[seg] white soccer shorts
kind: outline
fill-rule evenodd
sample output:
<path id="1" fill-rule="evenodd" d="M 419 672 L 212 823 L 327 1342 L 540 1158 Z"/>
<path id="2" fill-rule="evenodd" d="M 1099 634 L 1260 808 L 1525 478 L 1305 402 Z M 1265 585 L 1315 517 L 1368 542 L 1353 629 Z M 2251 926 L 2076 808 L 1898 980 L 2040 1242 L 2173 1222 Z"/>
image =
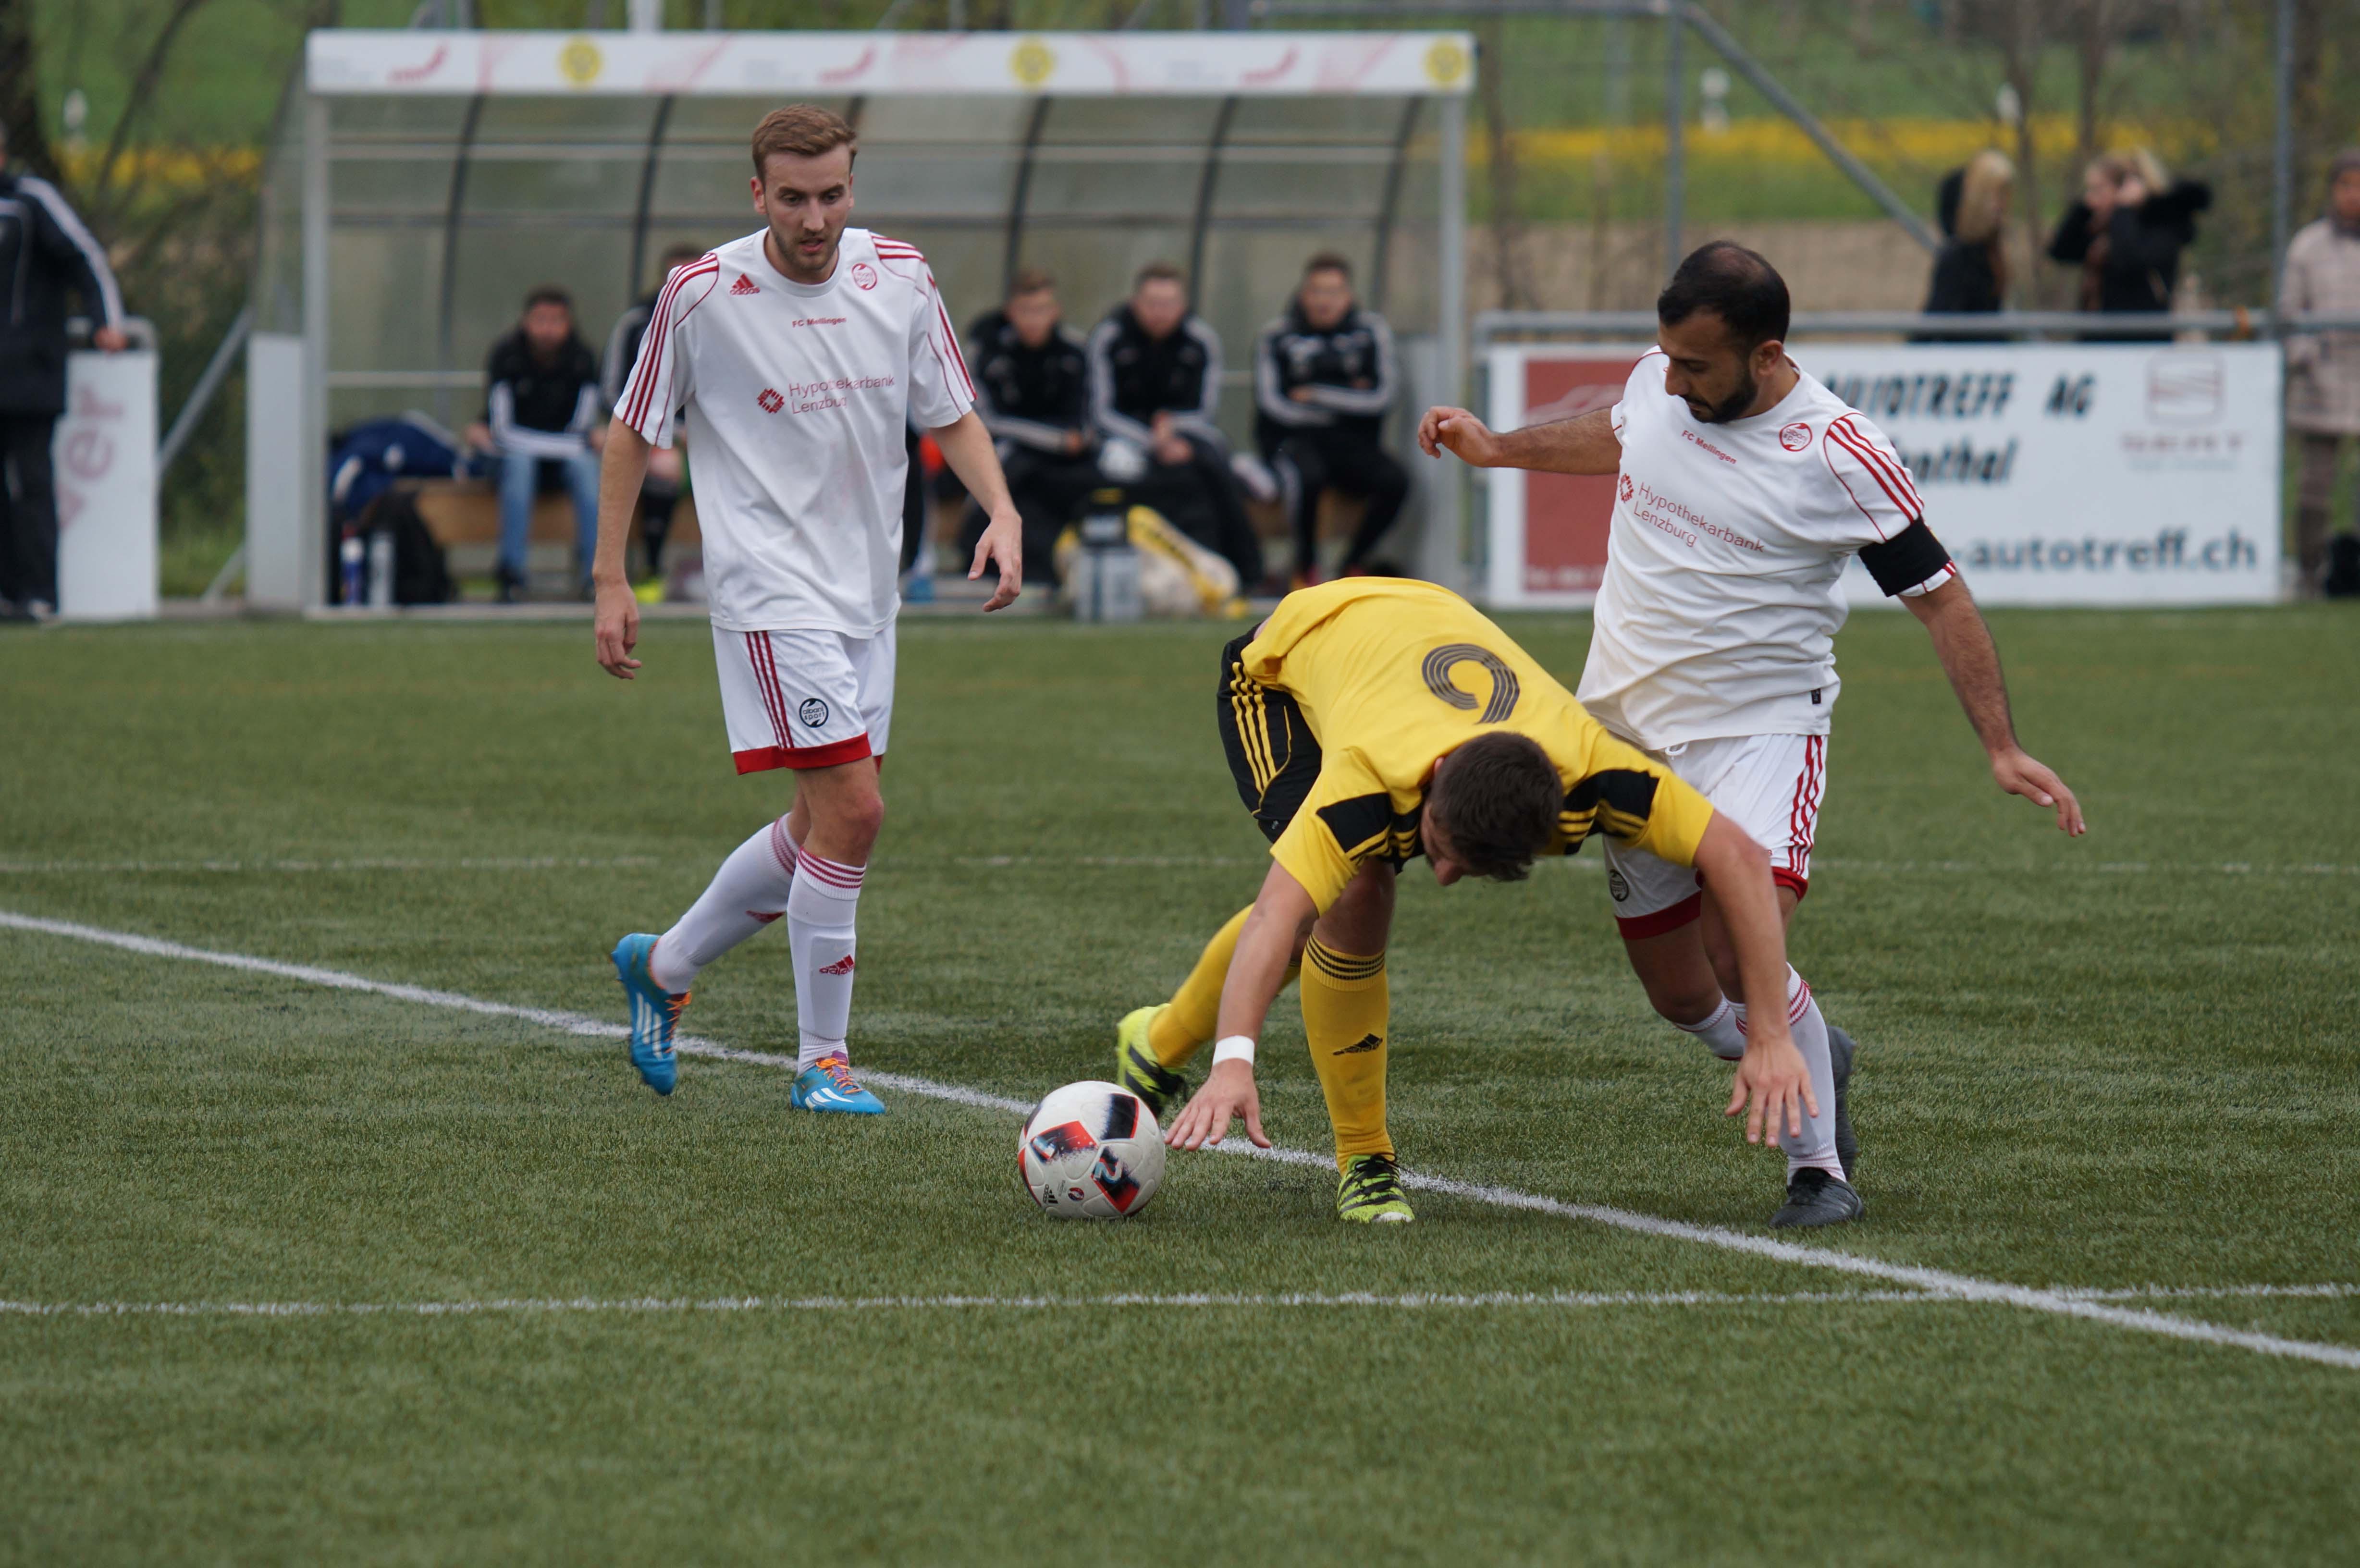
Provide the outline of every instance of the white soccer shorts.
<path id="1" fill-rule="evenodd" d="M 1802 896 L 1808 889 L 1812 843 L 1826 783 L 1826 735 L 1773 735 L 1699 740 L 1653 754 L 1769 853 L 1774 881 Z M 1701 884 L 1695 870 L 1606 839 L 1602 839 L 1614 913 L 1625 941 L 1666 934 L 1699 918 Z"/>
<path id="2" fill-rule="evenodd" d="M 858 638 L 825 630 L 728 631 L 716 626 L 714 631 L 717 670 L 729 745 L 738 774 L 781 768 L 803 769 L 835 766 L 885 753 L 890 735 L 896 661 L 895 632 L 890 626 L 873 638 Z"/>

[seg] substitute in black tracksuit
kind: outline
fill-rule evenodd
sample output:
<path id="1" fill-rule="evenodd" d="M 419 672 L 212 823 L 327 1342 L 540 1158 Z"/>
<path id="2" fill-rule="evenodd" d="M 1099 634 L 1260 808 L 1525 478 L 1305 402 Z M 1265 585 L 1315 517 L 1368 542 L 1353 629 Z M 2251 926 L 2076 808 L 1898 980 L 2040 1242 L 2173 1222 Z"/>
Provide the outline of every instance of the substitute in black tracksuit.
<path id="1" fill-rule="evenodd" d="M 0 169 L 0 619 L 25 619 L 34 604 L 55 606 L 58 527 L 51 453 L 54 427 L 65 408 L 68 301 L 71 295 L 97 324 L 93 343 L 110 353 L 125 346 L 123 301 L 104 250 L 53 186 L 31 175 L 12 175 Z M 0 134 L 0 165 L 5 165 L 5 137 Z"/>
<path id="2" fill-rule="evenodd" d="M 670 245 L 660 257 L 661 278 L 657 288 L 625 310 L 611 330 L 600 368 L 601 393 L 606 408 L 619 408 L 622 390 L 635 368 L 639 349 L 665 281 L 681 267 L 694 263 L 707 252 L 692 245 Z M 651 447 L 650 470 L 641 485 L 640 534 L 650 577 L 662 578 L 661 554 L 677 502 L 683 490 L 683 434 L 676 422 L 672 448 Z"/>
<path id="3" fill-rule="evenodd" d="M 1055 541 L 1090 494 L 1105 483 L 1097 464 L 1098 436 L 1089 416 L 1087 356 L 1080 339 L 1064 325 L 1053 279 L 1044 272 L 1030 268 L 1016 276 L 1004 306 L 979 318 L 970 329 L 970 369 L 977 390 L 977 412 L 991 432 L 1014 504 L 1022 518 L 1026 581 L 1051 582 Z M 971 555 L 988 521 L 981 508 L 969 502 L 963 529 L 962 551 Z"/>
<path id="4" fill-rule="evenodd" d="M 1346 572 L 1360 567 L 1393 524 L 1407 495 L 1409 480 L 1404 466 L 1382 446 L 1382 425 L 1398 392 L 1399 377 L 1392 334 L 1384 319 L 1357 306 L 1348 262 L 1337 255 L 1322 253 L 1308 262 L 1302 285 L 1284 314 L 1263 328 L 1256 341 L 1254 361 L 1258 445 L 1280 482 L 1294 530 L 1295 583 L 1300 586 L 1317 582 L 1317 522 L 1320 494 L 1328 487 L 1367 498 L 1364 517 L 1340 564 Z"/>
<path id="5" fill-rule="evenodd" d="M 1179 270 L 1166 263 L 1153 263 L 1139 272 L 1131 299 L 1114 308 L 1091 333 L 1087 343 L 1092 420 L 1109 449 L 1100 464 L 1110 475 L 1123 476 L 1116 455 L 1125 449 L 1144 458 L 1145 473 L 1126 485 L 1132 498 L 1156 508 L 1185 534 L 1227 559 L 1238 572 L 1240 593 L 1254 593 L 1262 576 L 1260 544 L 1244 509 L 1225 440 L 1216 425 L 1222 354 L 1218 334 L 1190 310 Z"/>

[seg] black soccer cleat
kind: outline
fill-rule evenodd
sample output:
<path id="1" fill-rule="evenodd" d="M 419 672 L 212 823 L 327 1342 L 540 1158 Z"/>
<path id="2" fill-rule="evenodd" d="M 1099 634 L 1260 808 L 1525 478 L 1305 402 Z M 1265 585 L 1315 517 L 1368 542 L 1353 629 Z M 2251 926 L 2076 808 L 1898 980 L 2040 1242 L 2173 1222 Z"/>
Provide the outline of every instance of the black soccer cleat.
<path id="1" fill-rule="evenodd" d="M 1846 1181 L 1813 1166 L 1797 1171 L 1789 1181 L 1786 1202 L 1769 1222 L 1772 1228 L 1810 1228 L 1847 1223 L 1862 1217 L 1865 1208 L 1857 1192 Z"/>
<path id="2" fill-rule="evenodd" d="M 1836 1150 L 1848 1180 L 1857 1179 L 1858 1144 L 1848 1116 L 1848 1087 L 1854 1062 L 1857 1043 L 1845 1032 L 1831 1024 L 1828 1026 L 1835 1099 L 1834 1139 Z"/>

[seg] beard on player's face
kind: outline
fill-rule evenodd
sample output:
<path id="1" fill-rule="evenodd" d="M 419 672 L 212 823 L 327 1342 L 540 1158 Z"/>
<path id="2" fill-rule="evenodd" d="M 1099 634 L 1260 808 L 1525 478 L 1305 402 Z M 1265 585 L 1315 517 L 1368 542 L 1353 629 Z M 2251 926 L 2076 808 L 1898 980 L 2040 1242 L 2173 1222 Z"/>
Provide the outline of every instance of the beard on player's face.
<path id="1" fill-rule="evenodd" d="M 800 281 L 817 283 L 833 275 L 843 230 L 848 222 L 851 207 L 848 201 L 830 206 L 810 201 L 787 210 L 774 206 L 770 227 L 774 247 L 792 264 L 787 270 Z"/>
<path id="2" fill-rule="evenodd" d="M 1685 398 L 1692 415 L 1699 422 L 1710 424 L 1727 423 L 1745 416 L 1759 395 L 1759 384 L 1749 363 L 1740 360 L 1736 372 L 1737 380 L 1733 390 L 1716 402 L 1707 403 L 1694 397 Z"/>
<path id="3" fill-rule="evenodd" d="M 853 208 L 851 159 L 848 150 L 840 148 L 811 158 L 774 154 L 764 168 L 765 181 L 757 184 L 772 249 L 785 261 L 784 272 L 800 282 L 821 283 L 833 275 L 843 229 L 847 226 Z"/>

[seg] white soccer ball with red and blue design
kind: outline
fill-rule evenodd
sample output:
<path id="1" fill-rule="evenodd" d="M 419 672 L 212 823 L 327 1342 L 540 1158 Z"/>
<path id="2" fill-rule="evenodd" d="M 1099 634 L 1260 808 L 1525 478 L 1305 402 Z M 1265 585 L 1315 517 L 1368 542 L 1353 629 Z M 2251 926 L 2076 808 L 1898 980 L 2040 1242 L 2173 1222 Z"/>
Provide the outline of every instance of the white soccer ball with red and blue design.
<path id="1" fill-rule="evenodd" d="M 1020 1170 L 1026 1190 L 1040 1207 L 1053 1218 L 1123 1220 L 1139 1213 L 1157 1192 L 1165 1166 L 1165 1148 L 1153 1114 L 1138 1096 L 1112 1082 L 1085 1081 L 1064 1086 L 1046 1096 L 1033 1110 L 1019 1137 Z"/>

